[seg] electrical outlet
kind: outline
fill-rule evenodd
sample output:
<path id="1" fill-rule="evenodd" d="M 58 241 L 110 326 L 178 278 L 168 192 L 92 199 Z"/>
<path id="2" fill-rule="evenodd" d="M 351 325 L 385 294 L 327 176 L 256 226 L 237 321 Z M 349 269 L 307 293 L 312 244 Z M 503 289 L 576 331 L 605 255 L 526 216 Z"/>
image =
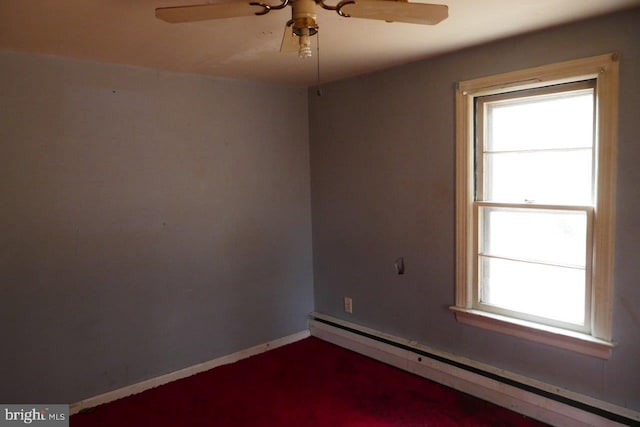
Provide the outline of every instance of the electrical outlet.
<path id="1" fill-rule="evenodd" d="M 344 311 L 347 313 L 352 313 L 352 298 L 348 297 L 344 297 Z"/>

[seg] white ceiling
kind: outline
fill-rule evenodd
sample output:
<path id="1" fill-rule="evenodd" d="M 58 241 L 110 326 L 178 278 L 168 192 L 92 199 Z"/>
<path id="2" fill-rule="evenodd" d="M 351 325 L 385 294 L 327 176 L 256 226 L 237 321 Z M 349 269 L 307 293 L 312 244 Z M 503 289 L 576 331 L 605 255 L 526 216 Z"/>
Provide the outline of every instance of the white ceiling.
<path id="1" fill-rule="evenodd" d="M 316 81 L 315 45 L 312 60 L 299 60 L 296 53 L 280 53 L 279 49 L 285 22 L 290 19 L 291 9 L 275 10 L 266 15 L 182 24 L 168 24 L 155 18 L 154 9 L 158 7 L 219 2 L 218 0 L 0 0 L 0 49 L 40 53 L 184 72 L 297 85 L 313 85 Z M 639 5 L 640 0 L 446 0 L 438 2 L 449 6 L 449 18 L 435 26 L 395 23 L 340 17 L 334 12 L 319 8 L 317 21 L 320 28 L 321 80 L 325 82 L 406 63 L 477 44 Z M 327 4 L 335 5 L 338 1 L 327 0 Z"/>

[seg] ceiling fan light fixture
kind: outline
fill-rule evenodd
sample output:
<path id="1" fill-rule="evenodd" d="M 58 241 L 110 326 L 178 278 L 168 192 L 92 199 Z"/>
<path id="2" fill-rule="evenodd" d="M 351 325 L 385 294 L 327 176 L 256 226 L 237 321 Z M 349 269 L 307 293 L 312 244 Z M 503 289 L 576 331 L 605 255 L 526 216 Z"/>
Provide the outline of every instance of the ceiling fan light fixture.
<path id="1" fill-rule="evenodd" d="M 291 3 L 292 7 L 293 33 L 299 37 L 299 44 L 298 57 L 302 59 L 309 58 L 312 56 L 310 36 L 317 34 L 316 13 L 316 4 L 315 0 L 293 0 Z"/>
<path id="2" fill-rule="evenodd" d="M 310 29 L 305 27 L 300 30 L 299 43 L 298 58 L 304 59 L 312 57 L 311 43 L 310 36 Z"/>

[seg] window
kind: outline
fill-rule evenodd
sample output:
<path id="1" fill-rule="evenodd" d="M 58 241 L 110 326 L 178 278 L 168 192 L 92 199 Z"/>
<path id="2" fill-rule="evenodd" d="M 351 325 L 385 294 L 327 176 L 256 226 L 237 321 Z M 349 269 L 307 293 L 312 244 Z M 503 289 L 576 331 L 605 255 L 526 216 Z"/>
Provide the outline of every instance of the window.
<path id="1" fill-rule="evenodd" d="M 618 57 L 612 54 L 463 82 L 457 88 L 457 173 L 456 304 L 452 309 L 460 322 L 493 330 L 603 358 L 609 357 L 611 349 L 611 305 L 613 263 Z"/>

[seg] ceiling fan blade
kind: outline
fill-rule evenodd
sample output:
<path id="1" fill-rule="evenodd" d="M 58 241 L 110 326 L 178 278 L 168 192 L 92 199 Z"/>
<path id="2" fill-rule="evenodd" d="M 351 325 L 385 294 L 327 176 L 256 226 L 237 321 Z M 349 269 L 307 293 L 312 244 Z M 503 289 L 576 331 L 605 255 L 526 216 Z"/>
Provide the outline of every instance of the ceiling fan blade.
<path id="1" fill-rule="evenodd" d="M 299 37 L 294 34 L 291 26 L 284 25 L 285 27 L 281 45 L 280 52 L 285 53 L 298 51 L 299 47 Z"/>
<path id="2" fill-rule="evenodd" d="M 263 10 L 262 6 L 250 5 L 250 1 L 234 2 L 208 4 L 156 8 L 156 15 L 157 18 L 170 23 L 179 23 L 200 21 L 205 20 L 220 19 L 255 15 L 255 13 Z"/>
<path id="3" fill-rule="evenodd" d="M 355 0 L 354 3 L 345 4 L 341 10 L 346 14 L 352 17 L 359 18 L 382 20 L 392 22 L 397 22 L 421 24 L 426 25 L 435 25 L 448 17 L 448 8 L 446 5 L 417 3 L 410 3 L 406 0 Z"/>

